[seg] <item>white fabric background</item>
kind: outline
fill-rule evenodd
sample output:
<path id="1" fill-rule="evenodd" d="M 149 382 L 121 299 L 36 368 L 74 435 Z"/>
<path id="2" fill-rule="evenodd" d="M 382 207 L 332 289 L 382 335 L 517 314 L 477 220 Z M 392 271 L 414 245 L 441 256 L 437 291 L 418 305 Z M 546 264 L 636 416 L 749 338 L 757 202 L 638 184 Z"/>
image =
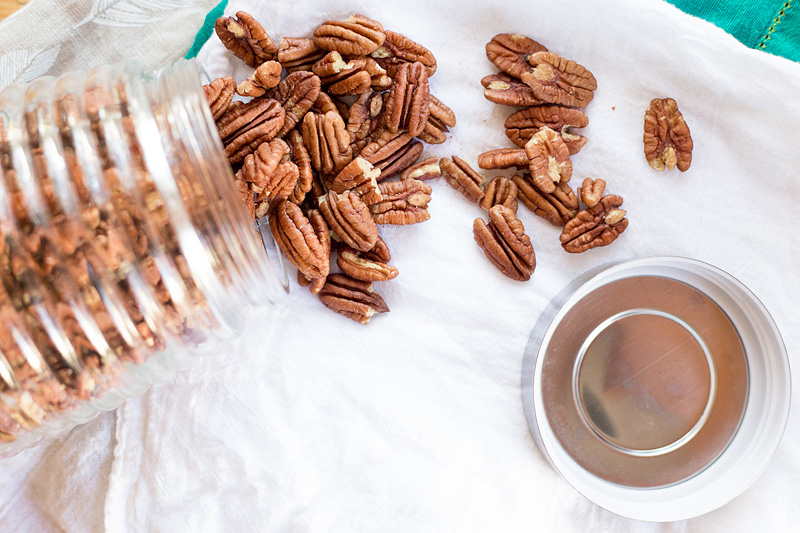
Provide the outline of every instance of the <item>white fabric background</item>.
<path id="1" fill-rule="evenodd" d="M 748 491 L 721 509 L 696 519 L 666 525 L 626 520 L 594 506 L 568 486 L 548 465 L 529 436 L 520 400 L 520 366 L 532 326 L 550 299 L 577 275 L 601 264 L 652 255 L 688 256 L 714 264 L 740 279 L 760 297 L 781 328 L 792 363 L 797 367 L 800 336 L 796 266 L 800 261 L 798 200 L 800 64 L 748 49 L 720 30 L 660 2 L 637 1 L 441 3 L 412 0 L 384 3 L 297 0 L 287 4 L 232 0 L 227 13 L 245 8 L 261 20 L 273 38 L 307 35 L 320 21 L 360 12 L 428 46 L 439 60 L 431 91 L 454 109 L 459 121 L 446 145 L 425 148 L 433 156 L 456 154 L 474 163 L 479 152 L 508 145 L 501 124 L 511 110 L 485 101 L 479 79 L 494 70 L 484 55 L 484 44 L 497 32 L 530 34 L 554 51 L 579 62 L 595 73 L 599 87 L 589 108 L 588 145 L 574 159 L 576 184 L 586 176 L 605 178 L 609 192 L 623 195 L 631 225 L 614 245 L 575 256 L 561 251 L 557 229 L 520 207 L 520 216 L 535 246 L 538 265 L 530 283 L 509 281 L 489 264 L 472 240 L 471 223 L 481 212 L 443 182 L 435 183 L 429 223 L 381 230 L 401 276 L 377 287 L 393 311 L 364 327 L 332 313 L 293 282 L 292 293 L 270 308 L 251 309 L 245 335 L 176 377 L 51 445 L 0 462 L 0 522 L 19 531 L 612 531 L 785 531 L 800 521 L 800 429 L 795 398 L 785 437 L 766 472 Z M 675 97 L 691 128 L 695 144 L 693 165 L 687 173 L 657 173 L 648 167 L 641 150 L 642 115 L 651 97 Z M 212 38 L 198 57 L 212 76 L 249 73 Z"/>

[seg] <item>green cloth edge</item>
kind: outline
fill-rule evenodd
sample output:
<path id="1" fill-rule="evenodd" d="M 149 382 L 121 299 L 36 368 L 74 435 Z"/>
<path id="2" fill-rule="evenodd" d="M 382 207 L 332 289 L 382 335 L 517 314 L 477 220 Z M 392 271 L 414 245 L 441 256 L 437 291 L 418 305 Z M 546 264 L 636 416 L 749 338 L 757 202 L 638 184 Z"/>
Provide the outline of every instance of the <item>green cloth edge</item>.
<path id="1" fill-rule="evenodd" d="M 228 3 L 228 0 L 222 0 L 207 14 L 201 27 L 195 36 L 193 43 L 186 55 L 184 59 L 190 59 L 196 57 L 203 45 L 206 43 L 213 33 L 216 20 L 222 15 Z"/>

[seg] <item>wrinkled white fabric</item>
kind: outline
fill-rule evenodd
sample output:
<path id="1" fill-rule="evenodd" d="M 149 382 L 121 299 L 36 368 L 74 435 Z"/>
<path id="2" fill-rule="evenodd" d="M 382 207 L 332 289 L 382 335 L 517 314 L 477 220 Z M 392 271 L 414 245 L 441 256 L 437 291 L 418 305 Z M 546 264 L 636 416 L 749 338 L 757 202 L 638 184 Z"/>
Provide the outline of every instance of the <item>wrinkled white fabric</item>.
<path id="1" fill-rule="evenodd" d="M 795 399 L 785 436 L 767 470 L 751 488 L 723 508 L 698 518 L 671 524 L 652 524 L 621 518 L 590 503 L 564 482 L 537 450 L 527 428 L 520 399 L 520 367 L 533 325 L 551 298 L 576 276 L 601 264 L 654 255 L 689 256 L 723 268 L 750 287 L 770 311 L 781 331 L 793 363 L 798 361 L 800 330 L 796 309 L 800 296 L 795 271 L 800 259 L 798 199 L 800 64 L 745 48 L 725 32 L 662 3 L 642 1 L 441 3 L 412 0 L 381 3 L 296 0 L 292 4 L 233 0 L 225 12 L 246 9 L 264 24 L 273 38 L 307 35 L 319 22 L 361 12 L 427 46 L 439 60 L 430 90 L 454 110 L 459 121 L 446 145 L 426 147 L 426 155 L 458 155 L 474 164 L 480 151 L 509 146 L 501 124 L 512 110 L 484 100 L 479 78 L 495 70 L 484 56 L 484 44 L 499 31 L 526 34 L 592 70 L 600 85 L 588 109 L 587 145 L 574 159 L 574 184 L 588 176 L 606 179 L 609 193 L 623 195 L 631 226 L 612 246 L 573 256 L 560 249 L 557 229 L 520 206 L 520 217 L 537 251 L 537 270 L 527 284 L 504 279 L 472 241 L 472 220 L 484 214 L 441 180 L 435 183 L 429 223 L 380 229 L 401 276 L 376 286 L 392 310 L 364 327 L 332 313 L 292 280 L 292 292 L 273 306 L 250 309 L 245 334 L 188 370 L 52 445 L 0 463 L 16 477 L 0 504 L 2 524 L 27 524 L 17 505 L 51 523 L 53 530 L 164 531 L 785 531 L 800 520 L 800 430 Z M 642 152 L 643 113 L 651 97 L 675 97 L 690 127 L 696 145 L 689 172 L 658 173 L 649 168 Z M 212 37 L 198 58 L 212 77 L 234 73 L 238 80 L 250 73 Z"/>

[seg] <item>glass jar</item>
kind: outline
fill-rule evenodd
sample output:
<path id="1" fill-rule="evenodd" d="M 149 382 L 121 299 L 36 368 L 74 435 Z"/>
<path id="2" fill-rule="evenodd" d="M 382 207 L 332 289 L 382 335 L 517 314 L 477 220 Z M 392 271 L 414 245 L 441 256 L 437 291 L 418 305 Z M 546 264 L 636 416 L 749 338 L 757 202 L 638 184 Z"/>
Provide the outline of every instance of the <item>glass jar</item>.
<path id="1" fill-rule="evenodd" d="M 0 455 L 10 455 L 49 436 L 57 435 L 138 394 L 219 342 L 240 332 L 245 305 L 271 302 L 281 291 L 281 282 L 233 186 L 233 176 L 204 95 L 196 62 L 184 61 L 168 67 L 155 79 L 130 66 L 115 69 L 108 67 L 10 86 L 0 93 L 0 349 Z"/>

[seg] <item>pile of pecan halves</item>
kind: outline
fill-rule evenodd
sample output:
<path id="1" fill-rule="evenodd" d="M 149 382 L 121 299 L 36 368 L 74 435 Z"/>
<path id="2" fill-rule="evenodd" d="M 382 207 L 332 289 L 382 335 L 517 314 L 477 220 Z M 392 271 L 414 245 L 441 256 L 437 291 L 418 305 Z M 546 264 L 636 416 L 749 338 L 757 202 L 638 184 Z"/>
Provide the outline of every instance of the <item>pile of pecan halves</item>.
<path id="1" fill-rule="evenodd" d="M 518 199 L 535 214 L 562 228 L 560 239 L 563 249 L 573 254 L 612 243 L 627 227 L 626 211 L 620 209 L 622 197 L 604 194 L 606 182 L 601 179 L 586 178 L 576 192 L 569 184 L 573 171 L 571 158 L 587 144 L 586 138 L 570 130 L 588 126 L 588 118 L 582 110 L 592 100 L 597 84 L 591 72 L 575 62 L 558 56 L 527 36 L 499 33 L 486 46 L 487 58 L 502 71 L 483 78 L 484 96 L 494 103 L 522 108 L 509 116 L 505 122 L 506 135 L 517 147 L 492 150 L 478 155 L 478 166 L 484 169 L 517 169 L 512 177 L 496 176 L 483 187 L 484 177 L 459 163 L 459 168 L 470 180 L 453 173 L 469 192 L 468 196 L 489 211 L 489 222 L 476 218 L 473 228 L 475 240 L 483 249 L 487 258 L 507 276 L 522 281 L 529 279 L 536 265 L 533 247 L 516 213 Z"/>
<path id="2" fill-rule="evenodd" d="M 251 76 L 237 84 L 232 77 L 217 78 L 204 88 L 242 197 L 254 219 L 268 216 L 272 235 L 286 258 L 298 269 L 298 281 L 317 295 L 326 307 L 365 325 L 375 313 L 388 312 L 388 307 L 371 282 L 393 280 L 398 274 L 377 226 L 413 224 L 429 220 L 428 205 L 432 188 L 423 181 L 440 175 L 436 158 L 419 161 L 424 143 L 441 144 L 455 121 L 454 112 L 430 93 L 428 80 L 436 71 L 436 59 L 428 49 L 366 17 L 357 14 L 342 21 L 327 21 L 315 29 L 312 37 L 282 37 L 277 46 L 257 20 L 243 11 L 216 21 L 216 33 L 227 49 L 255 70 Z M 332 272 L 333 253 L 340 272 Z M 235 94 L 251 99 L 247 101 L 233 100 Z"/>

